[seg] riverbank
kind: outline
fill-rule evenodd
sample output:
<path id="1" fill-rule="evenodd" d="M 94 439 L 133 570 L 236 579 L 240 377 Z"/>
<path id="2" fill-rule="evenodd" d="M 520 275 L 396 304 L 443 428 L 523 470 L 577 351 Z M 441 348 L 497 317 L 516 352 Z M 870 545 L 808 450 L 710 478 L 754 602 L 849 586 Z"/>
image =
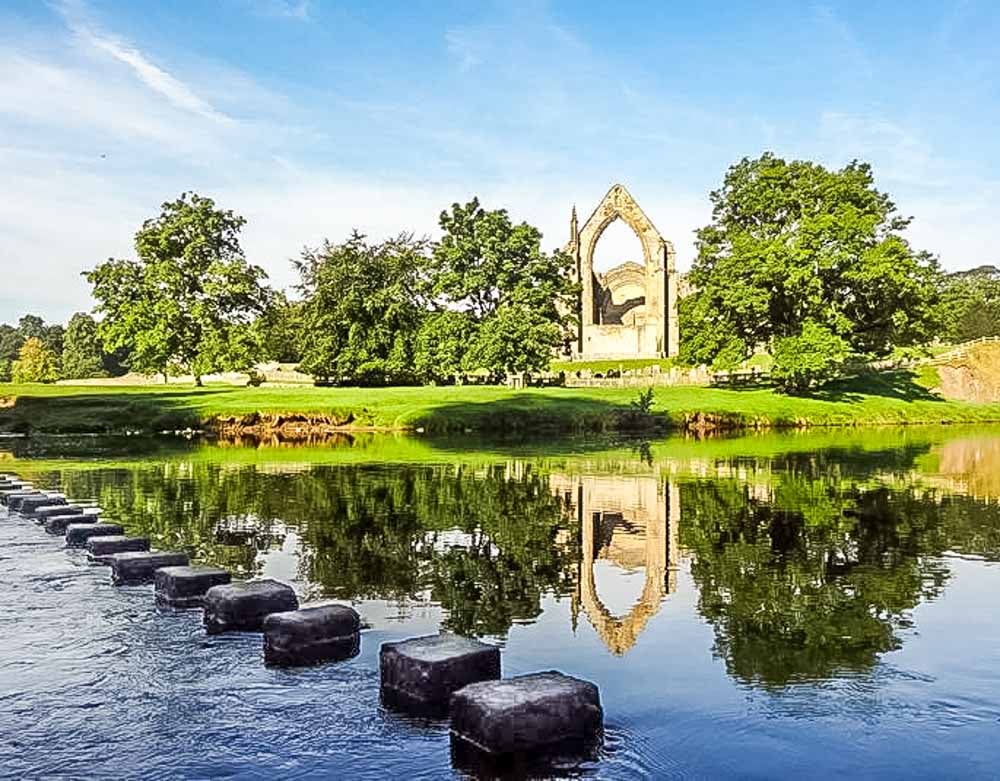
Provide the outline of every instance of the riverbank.
<path id="1" fill-rule="evenodd" d="M 0 385 L 0 431 L 11 433 L 141 433 L 194 429 L 233 434 L 305 436 L 347 430 L 421 430 L 431 433 L 466 432 L 585 432 L 627 430 L 642 426 L 655 430 L 723 430 L 841 426 L 1000 422 L 1000 403 L 981 404 L 943 400 L 922 387 L 912 374 L 897 373 L 840 383 L 807 397 L 789 397 L 765 388 L 735 390 L 685 386 L 655 388 L 651 415 L 639 417 L 630 411 L 638 391 L 625 388 L 556 388 L 517 390 L 481 386 L 393 388 L 248 388 L 218 385 L 202 387 Z"/>

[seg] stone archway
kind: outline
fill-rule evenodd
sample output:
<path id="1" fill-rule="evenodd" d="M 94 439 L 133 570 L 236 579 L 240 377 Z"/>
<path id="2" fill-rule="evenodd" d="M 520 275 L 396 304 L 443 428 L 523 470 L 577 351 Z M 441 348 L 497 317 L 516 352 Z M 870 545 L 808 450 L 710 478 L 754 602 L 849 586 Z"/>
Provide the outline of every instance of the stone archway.
<path id="1" fill-rule="evenodd" d="M 578 228 L 575 207 L 571 219 L 571 238 L 564 250 L 574 258 L 577 282 L 581 285 L 577 347 L 576 354 L 589 357 L 662 357 L 676 355 L 678 351 L 677 296 L 677 280 L 674 249 L 671 243 L 665 240 L 623 185 L 615 183 L 582 226 Z M 631 322 L 607 322 L 603 316 L 607 310 L 604 305 L 615 293 L 608 280 L 628 264 L 612 269 L 603 276 L 594 273 L 594 250 L 601 236 L 608 226 L 619 218 L 637 234 L 643 251 L 643 291 L 641 311 L 637 304 Z"/>

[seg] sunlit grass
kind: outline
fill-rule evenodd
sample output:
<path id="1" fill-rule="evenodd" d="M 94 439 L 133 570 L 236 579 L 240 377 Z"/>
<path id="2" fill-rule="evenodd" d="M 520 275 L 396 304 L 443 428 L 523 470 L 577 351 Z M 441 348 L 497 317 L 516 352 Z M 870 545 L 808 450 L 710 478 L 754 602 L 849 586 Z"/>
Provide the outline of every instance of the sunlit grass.
<path id="1" fill-rule="evenodd" d="M 0 385 L 0 430 L 82 433 L 131 430 L 150 431 L 197 428 L 220 418 L 235 418 L 253 413 L 324 416 L 331 420 L 348 421 L 356 428 L 419 429 L 436 432 L 535 430 L 595 431 L 613 428 L 616 415 L 638 396 L 637 388 L 553 388 L 518 390 L 487 386 L 380 388 L 247 388 L 224 385 L 196 387 L 6 385 Z M 765 388 L 739 390 L 686 386 L 655 388 L 653 412 L 677 428 L 697 412 L 730 426 L 769 427 L 868 425 L 919 423 L 1000 422 L 1000 405 L 945 401 L 929 394 L 923 376 L 899 373 L 891 375 L 871 375 L 837 383 L 812 396 L 790 397 Z"/>

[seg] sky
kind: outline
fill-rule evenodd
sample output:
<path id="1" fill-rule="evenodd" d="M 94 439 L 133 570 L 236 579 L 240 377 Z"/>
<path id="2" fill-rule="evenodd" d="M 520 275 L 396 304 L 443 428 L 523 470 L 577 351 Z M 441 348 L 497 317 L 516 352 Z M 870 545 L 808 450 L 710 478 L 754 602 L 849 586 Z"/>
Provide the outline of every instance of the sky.
<path id="1" fill-rule="evenodd" d="M 439 212 L 472 196 L 542 228 L 546 250 L 564 245 L 573 204 L 584 219 L 612 184 L 623 183 L 677 252 L 679 269 L 688 269 L 694 254 L 694 230 L 710 220 L 709 192 L 720 185 L 728 165 L 766 151 L 838 167 L 856 158 L 872 163 L 877 183 L 913 221 L 906 237 L 952 270 L 1000 261 L 993 237 L 1000 186 L 1000 46 L 1000 4 L 992 0 L 810 3 L 806 0 L 739 2 L 590 2 L 402 0 L 174 0 L 170 2 L 4 0 L 0 10 L 0 323 L 31 312 L 57 322 L 93 306 L 82 272 L 110 257 L 132 257 L 134 231 L 166 201 L 193 190 L 246 217 L 243 248 L 279 288 L 295 284 L 291 260 L 305 247 L 342 239 L 355 227 L 376 240 L 405 231 L 436 237 Z M 639 241 L 618 221 L 598 245 L 597 268 L 637 257 Z"/>

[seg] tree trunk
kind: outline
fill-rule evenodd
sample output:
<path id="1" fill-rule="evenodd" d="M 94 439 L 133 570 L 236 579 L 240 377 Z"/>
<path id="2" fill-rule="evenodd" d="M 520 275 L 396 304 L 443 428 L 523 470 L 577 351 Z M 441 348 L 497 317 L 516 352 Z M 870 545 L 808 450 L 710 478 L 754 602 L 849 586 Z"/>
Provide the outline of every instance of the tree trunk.
<path id="1" fill-rule="evenodd" d="M 162 373 L 162 375 L 164 380 L 164 384 L 167 385 L 168 383 L 168 375 L 166 370 L 165 369 Z"/>
<path id="2" fill-rule="evenodd" d="M 195 383 L 196 387 L 201 387 L 203 386 L 202 379 L 200 375 L 195 375 L 194 380 L 195 378 Z"/>

